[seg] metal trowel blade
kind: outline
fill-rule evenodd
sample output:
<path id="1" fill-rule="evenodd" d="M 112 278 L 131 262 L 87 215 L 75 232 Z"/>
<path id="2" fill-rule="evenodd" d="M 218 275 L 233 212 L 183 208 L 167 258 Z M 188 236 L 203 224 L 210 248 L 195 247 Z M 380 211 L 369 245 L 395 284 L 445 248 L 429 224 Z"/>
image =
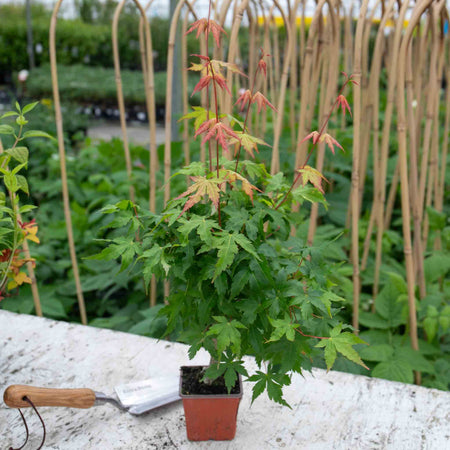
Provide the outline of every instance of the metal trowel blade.
<path id="1" fill-rule="evenodd" d="M 163 405 L 171 403 L 180 399 L 179 392 L 179 376 L 163 376 L 140 381 L 119 385 L 115 387 L 115 391 L 121 403 L 126 407 L 131 414 L 140 414 Z"/>

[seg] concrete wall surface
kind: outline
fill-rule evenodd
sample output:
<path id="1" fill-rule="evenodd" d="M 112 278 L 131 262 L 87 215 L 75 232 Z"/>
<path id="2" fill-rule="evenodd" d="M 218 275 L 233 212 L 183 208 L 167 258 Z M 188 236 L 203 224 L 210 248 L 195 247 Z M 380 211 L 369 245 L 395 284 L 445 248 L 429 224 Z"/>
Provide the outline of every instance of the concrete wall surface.
<path id="1" fill-rule="evenodd" d="M 192 443 L 186 439 L 183 409 L 180 401 L 135 417 L 108 405 L 84 409 L 38 407 L 46 424 L 47 436 L 44 448 L 55 450 L 125 449 L 129 450 L 168 449 L 210 449 L 214 450 L 289 449 L 316 450 L 343 449 L 442 450 L 450 448 L 450 393 L 350 374 L 315 369 L 312 373 L 293 377 L 292 384 L 285 391 L 286 400 L 292 405 L 292 410 L 271 402 L 264 393 L 251 406 L 251 385 L 244 382 L 244 395 L 239 409 L 237 434 L 233 441 Z M 0 311 L 0 386 L 2 393 L 9 384 L 30 384 L 43 387 L 87 387 L 107 393 L 112 392 L 115 385 L 178 372 L 179 366 L 188 362 L 186 346 L 139 336 Z M 25 438 L 25 430 L 17 410 L 7 408 L 2 401 L 0 405 L 0 449 L 21 446 Z M 36 449 L 41 442 L 42 428 L 34 412 L 27 408 L 24 412 L 30 429 L 30 439 L 25 449 Z M 194 363 L 205 363 L 208 359 L 205 353 L 197 355 Z M 257 369 L 254 361 L 248 357 L 246 364 L 249 371 Z"/>

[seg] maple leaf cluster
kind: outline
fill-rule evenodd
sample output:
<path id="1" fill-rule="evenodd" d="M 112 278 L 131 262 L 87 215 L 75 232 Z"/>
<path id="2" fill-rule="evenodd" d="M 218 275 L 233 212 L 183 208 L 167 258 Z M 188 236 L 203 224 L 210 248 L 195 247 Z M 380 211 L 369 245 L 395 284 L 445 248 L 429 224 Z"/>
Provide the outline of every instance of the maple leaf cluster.
<path id="1" fill-rule="evenodd" d="M 189 196 L 184 206 L 182 211 L 178 217 L 180 217 L 187 211 L 202 200 L 208 198 L 212 203 L 216 209 L 219 209 L 220 192 L 224 190 L 225 183 L 227 183 L 234 187 L 236 181 L 240 181 L 242 184 L 242 190 L 248 195 L 253 203 L 253 191 L 260 191 L 257 187 L 253 185 L 243 176 L 231 170 L 222 169 L 219 173 L 220 177 L 196 176 L 190 177 L 191 181 L 193 182 L 186 191 L 185 191 L 174 199 L 177 200 Z"/>
<path id="2" fill-rule="evenodd" d="M 191 27 L 186 31 L 186 35 L 196 30 L 196 38 L 198 39 L 202 33 L 207 34 L 211 33 L 215 40 L 218 47 L 220 46 L 220 39 L 221 33 L 227 34 L 225 30 L 215 21 L 210 19 L 202 18 L 193 23 Z"/>

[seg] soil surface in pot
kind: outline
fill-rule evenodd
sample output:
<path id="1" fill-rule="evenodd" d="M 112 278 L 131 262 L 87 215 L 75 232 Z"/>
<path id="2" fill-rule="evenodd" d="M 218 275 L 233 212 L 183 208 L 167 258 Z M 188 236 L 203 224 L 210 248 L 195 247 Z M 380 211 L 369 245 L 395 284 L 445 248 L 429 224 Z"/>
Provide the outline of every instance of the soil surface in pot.
<path id="1" fill-rule="evenodd" d="M 201 381 L 204 375 L 204 367 L 182 367 L 182 394 L 187 395 L 229 395 L 228 391 L 226 387 L 224 377 L 222 376 L 213 381 L 211 384 L 207 384 Z M 231 390 L 230 394 L 237 394 L 240 392 L 239 381 L 237 380 L 234 387 Z"/>

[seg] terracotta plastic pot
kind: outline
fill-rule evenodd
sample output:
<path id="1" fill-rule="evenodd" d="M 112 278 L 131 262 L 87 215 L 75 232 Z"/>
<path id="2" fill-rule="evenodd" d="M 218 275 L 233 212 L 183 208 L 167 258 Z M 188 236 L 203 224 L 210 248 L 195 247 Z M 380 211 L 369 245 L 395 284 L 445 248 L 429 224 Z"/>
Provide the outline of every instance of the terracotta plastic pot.
<path id="1" fill-rule="evenodd" d="M 180 369 L 180 396 L 182 399 L 185 415 L 187 435 L 188 439 L 192 441 L 221 440 L 231 440 L 235 437 L 236 430 L 237 414 L 239 405 L 243 392 L 241 376 L 239 374 L 239 388 L 240 392 L 236 394 L 212 395 L 186 395 L 182 393 L 182 380 L 183 366 Z M 190 366 L 193 367 L 204 367 L 202 366 Z"/>

